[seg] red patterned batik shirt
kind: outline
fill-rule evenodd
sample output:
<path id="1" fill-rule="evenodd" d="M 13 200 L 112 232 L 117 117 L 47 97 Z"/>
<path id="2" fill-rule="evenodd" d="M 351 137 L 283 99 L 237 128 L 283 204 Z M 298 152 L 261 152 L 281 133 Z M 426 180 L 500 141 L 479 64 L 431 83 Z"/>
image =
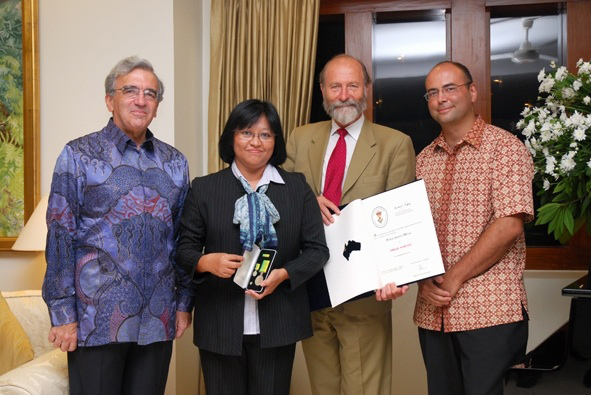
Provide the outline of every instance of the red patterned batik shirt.
<path id="1" fill-rule="evenodd" d="M 525 146 L 513 134 L 486 123 L 478 116 L 469 133 L 451 150 L 441 134 L 417 156 L 417 177 L 425 180 L 445 268 L 449 269 L 469 251 L 486 228 L 496 219 L 516 214 L 524 213 L 526 223 L 533 219 L 532 181 L 533 175 L 533 165 L 531 157 Z M 441 330 L 442 326 L 446 332 L 471 330 L 523 320 L 522 305 L 527 309 L 527 303 L 523 279 L 523 272 L 525 264 L 525 241 L 523 233 L 499 261 L 486 271 L 464 283 L 447 307 L 435 307 L 418 296 L 413 320 L 420 327 L 432 330 Z"/>

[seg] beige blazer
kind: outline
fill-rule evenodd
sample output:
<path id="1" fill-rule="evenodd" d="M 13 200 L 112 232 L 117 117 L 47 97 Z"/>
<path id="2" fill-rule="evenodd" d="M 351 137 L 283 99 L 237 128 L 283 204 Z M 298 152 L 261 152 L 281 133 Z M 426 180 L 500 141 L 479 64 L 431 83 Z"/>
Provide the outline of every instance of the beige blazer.
<path id="1" fill-rule="evenodd" d="M 415 152 L 410 137 L 399 131 L 369 122 L 365 120 L 349 166 L 343 188 L 341 203 L 346 204 L 354 200 L 374 195 L 415 180 Z M 316 196 L 320 195 L 321 189 L 323 162 L 331 128 L 331 120 L 307 125 L 294 129 L 287 142 L 287 159 L 283 166 L 285 170 L 303 173 Z M 373 298 L 365 298 L 352 302 L 347 303 L 343 306 L 347 312 L 363 314 L 384 312 L 390 309 L 391 303 L 378 302 Z"/>

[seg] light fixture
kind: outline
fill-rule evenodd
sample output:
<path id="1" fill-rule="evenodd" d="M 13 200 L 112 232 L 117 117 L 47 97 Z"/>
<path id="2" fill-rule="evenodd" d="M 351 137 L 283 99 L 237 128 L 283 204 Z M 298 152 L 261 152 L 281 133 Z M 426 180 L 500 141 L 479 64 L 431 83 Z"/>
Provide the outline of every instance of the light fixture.
<path id="1" fill-rule="evenodd" d="M 12 247 L 13 250 L 20 251 L 45 251 L 47 232 L 46 219 L 46 215 L 48 204 L 48 194 L 40 200 L 33 213 L 22 230 Z"/>

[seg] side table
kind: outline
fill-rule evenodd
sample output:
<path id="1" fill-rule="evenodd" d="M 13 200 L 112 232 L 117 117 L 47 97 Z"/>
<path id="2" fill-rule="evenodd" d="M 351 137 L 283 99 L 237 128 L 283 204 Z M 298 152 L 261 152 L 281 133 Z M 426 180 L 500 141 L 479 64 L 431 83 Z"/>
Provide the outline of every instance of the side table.
<path id="1" fill-rule="evenodd" d="M 591 317 L 589 313 L 590 309 L 584 308 L 586 314 L 582 317 L 577 317 L 578 313 L 577 304 L 580 301 L 588 306 L 591 305 L 591 285 L 589 282 L 589 276 L 588 274 L 568 285 L 562 289 L 562 295 L 565 296 L 572 297 L 569 318 L 569 327 L 568 332 L 569 344 L 566 346 L 570 347 L 574 336 L 575 323 L 577 319 L 584 319 L 591 323 Z M 591 388 L 591 369 L 586 372 L 583 380 L 586 387 Z"/>

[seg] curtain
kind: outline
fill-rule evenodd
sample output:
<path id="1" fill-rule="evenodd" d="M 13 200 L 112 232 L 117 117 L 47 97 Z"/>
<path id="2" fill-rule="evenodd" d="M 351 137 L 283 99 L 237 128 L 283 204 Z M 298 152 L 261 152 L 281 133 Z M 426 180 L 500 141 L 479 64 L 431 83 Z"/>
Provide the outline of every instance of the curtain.
<path id="1" fill-rule="evenodd" d="M 219 159 L 218 142 L 225 123 L 233 107 L 241 101 L 254 98 L 272 102 L 279 112 L 286 140 L 292 129 L 308 122 L 310 111 L 313 85 L 320 0 L 211 0 L 211 47 L 208 128 L 208 172 L 215 172 L 223 167 L 223 162 Z"/>

